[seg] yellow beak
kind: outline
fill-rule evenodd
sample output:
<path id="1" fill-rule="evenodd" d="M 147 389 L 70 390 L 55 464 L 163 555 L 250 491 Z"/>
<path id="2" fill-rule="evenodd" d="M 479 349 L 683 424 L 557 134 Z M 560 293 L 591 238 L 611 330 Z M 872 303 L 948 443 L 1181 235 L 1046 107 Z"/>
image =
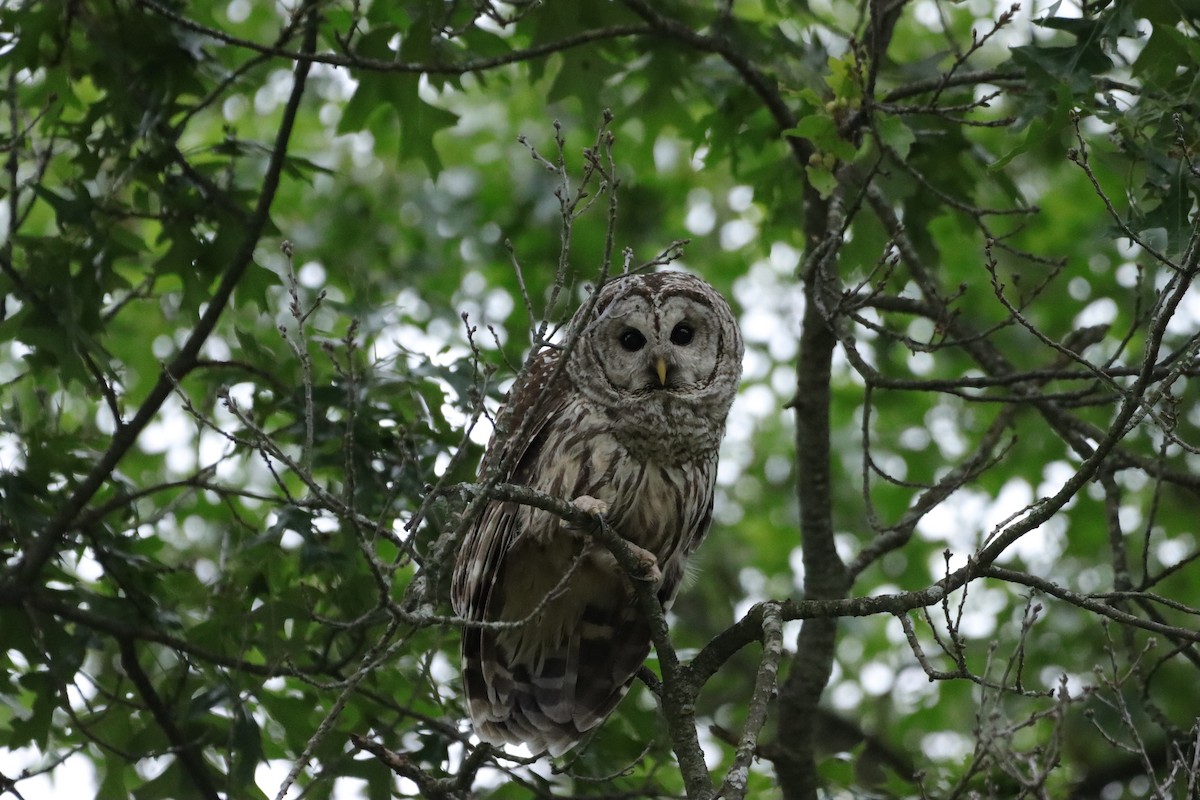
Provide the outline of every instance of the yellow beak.
<path id="1" fill-rule="evenodd" d="M 667 366 L 664 358 L 658 357 L 656 364 L 656 372 L 661 384 L 665 387 L 667 375 Z"/>

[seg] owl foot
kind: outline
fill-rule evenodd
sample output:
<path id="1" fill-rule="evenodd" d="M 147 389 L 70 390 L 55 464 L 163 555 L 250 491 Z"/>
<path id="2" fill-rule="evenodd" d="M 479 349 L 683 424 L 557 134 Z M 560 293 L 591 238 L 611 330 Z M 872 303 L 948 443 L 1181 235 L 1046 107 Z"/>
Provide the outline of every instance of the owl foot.
<path id="1" fill-rule="evenodd" d="M 637 560 L 638 566 L 638 573 L 634 577 L 656 586 L 661 583 L 662 573 L 658 565 L 656 556 L 649 551 L 627 540 L 626 543 Z"/>
<path id="2" fill-rule="evenodd" d="M 658 565 L 656 556 L 649 551 L 627 540 L 626 542 L 637 562 L 637 572 L 633 577 L 658 585 L 662 579 L 662 573 Z M 607 502 L 588 495 L 583 495 L 574 499 L 573 504 L 579 511 L 590 515 L 603 516 L 608 513 L 609 507 Z"/>
<path id="3" fill-rule="evenodd" d="M 592 515 L 601 516 L 607 514 L 609 507 L 608 503 L 604 501 L 589 495 L 583 495 L 574 499 L 573 504 L 578 510 L 584 513 Z"/>

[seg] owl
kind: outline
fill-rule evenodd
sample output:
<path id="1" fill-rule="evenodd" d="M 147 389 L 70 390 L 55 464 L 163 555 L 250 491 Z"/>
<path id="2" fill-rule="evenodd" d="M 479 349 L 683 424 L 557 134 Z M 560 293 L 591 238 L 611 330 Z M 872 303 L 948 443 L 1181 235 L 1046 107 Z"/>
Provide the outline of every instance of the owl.
<path id="1" fill-rule="evenodd" d="M 657 598 L 668 608 L 678 591 L 686 562 L 710 527 L 719 446 L 741 374 L 743 342 L 729 304 L 703 280 L 680 271 L 618 277 L 601 286 L 593 304 L 585 303 L 571 320 L 570 350 L 549 346 L 539 354 L 525 381 L 511 391 L 480 469 L 483 475 L 496 463 L 503 465 L 501 481 L 526 486 L 601 513 L 613 530 L 654 558 Z M 606 718 L 626 692 L 652 646 L 649 626 L 636 606 L 631 580 L 604 548 L 552 513 L 509 501 L 493 500 L 486 506 L 460 548 L 452 581 L 452 603 L 457 614 L 469 622 L 510 624 L 465 626 L 462 641 L 462 679 L 473 727 L 480 738 L 495 745 L 526 743 L 534 753 L 563 754 Z"/>

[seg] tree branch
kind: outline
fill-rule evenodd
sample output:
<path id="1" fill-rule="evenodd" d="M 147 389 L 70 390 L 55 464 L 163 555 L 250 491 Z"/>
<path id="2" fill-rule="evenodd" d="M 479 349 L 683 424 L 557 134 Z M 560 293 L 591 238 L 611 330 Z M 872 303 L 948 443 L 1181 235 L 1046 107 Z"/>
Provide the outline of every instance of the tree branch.
<path id="1" fill-rule="evenodd" d="M 130 638 L 119 638 L 118 642 L 120 647 L 122 668 L 135 686 L 155 720 L 168 739 L 185 772 L 201 795 L 209 800 L 219 800 L 219 796 L 213 783 L 207 767 L 195 747 L 195 742 L 190 742 L 178 728 L 175 723 L 173 712 L 166 707 L 138 662 L 134 641 Z"/>
<path id="2" fill-rule="evenodd" d="M 463 75 L 539 58 L 599 41 L 645 35 L 653 32 L 651 27 L 646 25 L 618 25 L 585 31 L 559 40 L 488 58 L 475 59 L 458 63 L 388 61 L 357 55 L 343 55 L 316 52 L 307 48 L 297 51 L 278 45 L 269 45 L 236 36 L 200 23 L 173 10 L 154 0 L 136 0 L 138 4 L 170 20 L 183 28 L 227 45 L 241 48 L 262 55 L 310 65 L 316 63 L 375 72 L 391 73 L 443 75 Z"/>
<path id="3" fill-rule="evenodd" d="M 748 787 L 749 769 L 751 762 L 757 751 L 758 735 L 766 720 L 768 708 L 776 686 L 779 664 L 783 649 L 783 640 L 781 611 L 779 603 L 763 603 L 762 620 L 763 651 L 752 694 L 748 702 L 747 714 L 742 736 L 737 745 L 735 755 L 719 794 L 727 800 L 737 800 L 745 796 Z"/>

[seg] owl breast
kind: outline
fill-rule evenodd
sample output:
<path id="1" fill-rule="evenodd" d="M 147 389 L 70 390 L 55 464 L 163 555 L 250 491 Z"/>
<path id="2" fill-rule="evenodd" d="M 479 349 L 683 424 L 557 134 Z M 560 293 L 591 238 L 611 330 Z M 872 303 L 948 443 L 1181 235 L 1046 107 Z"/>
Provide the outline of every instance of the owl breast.
<path id="1" fill-rule="evenodd" d="M 702 431 L 691 414 L 682 424 L 670 425 L 671 416 L 657 403 L 647 403 L 643 409 L 628 410 L 614 418 L 611 410 L 601 411 L 580 396 L 564 410 L 559 448 L 547 449 L 542 455 L 554 465 L 543 473 L 554 478 L 540 489 L 554 496 L 571 499 L 585 494 L 603 501 L 608 507 L 606 521 L 624 538 L 656 555 L 665 576 L 672 560 L 691 551 L 710 523 L 717 456 L 715 448 L 705 442 L 711 435 L 719 441 L 720 431 Z M 529 530 L 556 536 L 558 527 L 547 512 L 530 509 Z M 663 582 L 670 598 L 678 586 Z"/>
<path id="2" fill-rule="evenodd" d="M 608 504 L 607 522 L 627 540 L 655 554 L 665 574 L 674 568 L 672 561 L 691 551 L 710 523 L 717 453 L 705 440 L 711 435 L 719 439 L 720 433 L 700 430 L 691 414 L 677 424 L 671 424 L 671 414 L 649 402 L 643 409 L 629 410 L 615 420 L 607 414 L 589 414 L 590 418 L 606 420 L 599 427 L 583 426 L 580 432 L 588 441 L 593 473 L 605 478 L 591 485 L 586 493 Z M 663 599 L 673 597 L 677 584 L 665 579 Z"/>
<path id="3" fill-rule="evenodd" d="M 667 469 L 674 466 L 688 473 L 694 470 L 697 462 L 713 461 L 714 467 L 719 445 L 724 429 L 723 421 L 714 421 L 709 417 L 698 415 L 695 410 L 681 403 L 669 404 L 655 396 L 644 401 L 626 404 L 607 411 L 613 438 L 635 461 L 655 465 Z"/>

